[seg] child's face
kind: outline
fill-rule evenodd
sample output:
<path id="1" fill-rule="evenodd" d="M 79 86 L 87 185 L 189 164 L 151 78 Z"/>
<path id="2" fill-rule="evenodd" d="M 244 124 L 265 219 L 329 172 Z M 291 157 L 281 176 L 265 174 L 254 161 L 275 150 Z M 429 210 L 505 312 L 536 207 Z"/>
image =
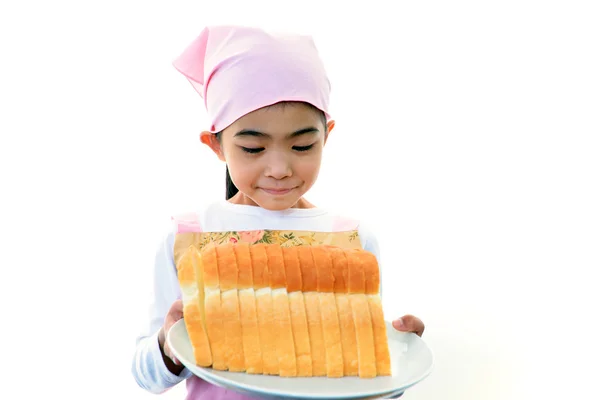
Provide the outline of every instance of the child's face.
<path id="1" fill-rule="evenodd" d="M 216 140 L 215 135 L 208 132 L 202 133 L 202 141 L 211 147 L 220 158 L 227 162 L 231 179 L 240 192 L 233 200 L 242 204 L 257 205 L 268 210 L 283 210 L 289 208 L 303 206 L 297 202 L 313 185 L 317 178 L 320 169 L 323 147 L 329 132 L 333 127 L 333 120 L 325 128 L 320 114 L 303 103 L 258 109 L 242 117 L 223 131 L 220 141 Z"/>

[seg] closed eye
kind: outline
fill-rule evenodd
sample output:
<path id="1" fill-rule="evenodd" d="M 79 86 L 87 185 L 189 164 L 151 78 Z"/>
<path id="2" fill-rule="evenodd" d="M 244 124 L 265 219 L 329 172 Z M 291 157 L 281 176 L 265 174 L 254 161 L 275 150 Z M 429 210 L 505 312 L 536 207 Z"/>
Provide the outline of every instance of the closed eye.
<path id="1" fill-rule="evenodd" d="M 310 144 L 312 145 L 304 146 L 293 146 L 292 148 L 297 151 L 301 151 L 300 152 L 311 150 L 309 149 L 313 148 L 314 144 Z"/>
<path id="2" fill-rule="evenodd" d="M 240 146 L 243 151 L 249 153 L 254 154 L 262 152 L 265 149 L 263 148 L 249 148 L 241 146 Z"/>

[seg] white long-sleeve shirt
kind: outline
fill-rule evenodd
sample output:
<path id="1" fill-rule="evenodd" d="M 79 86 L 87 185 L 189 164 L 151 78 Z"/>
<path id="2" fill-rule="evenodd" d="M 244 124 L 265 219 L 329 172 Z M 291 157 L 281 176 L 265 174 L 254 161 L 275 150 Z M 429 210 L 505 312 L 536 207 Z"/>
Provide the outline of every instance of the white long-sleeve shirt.
<path id="1" fill-rule="evenodd" d="M 249 397 L 211 384 L 193 375 L 188 369 L 184 369 L 180 375 L 174 375 L 165 367 L 158 342 L 158 333 L 171 306 L 181 295 L 173 253 L 173 249 L 176 230 L 176 226 L 165 234 L 164 240 L 157 250 L 153 271 L 153 298 L 148 322 L 136 340 L 136 346 L 132 364 L 132 373 L 139 386 L 152 393 L 161 393 L 186 379 L 188 399 L 249 399 Z M 362 247 L 375 255 L 380 263 L 380 255 L 376 237 L 358 221 L 340 216 L 321 208 L 303 209 L 290 209 L 282 211 L 270 211 L 259 207 L 234 204 L 221 200 L 191 214 L 188 220 L 203 232 L 214 232 L 260 230 L 298 230 L 328 232 L 336 232 L 357 229 Z"/>

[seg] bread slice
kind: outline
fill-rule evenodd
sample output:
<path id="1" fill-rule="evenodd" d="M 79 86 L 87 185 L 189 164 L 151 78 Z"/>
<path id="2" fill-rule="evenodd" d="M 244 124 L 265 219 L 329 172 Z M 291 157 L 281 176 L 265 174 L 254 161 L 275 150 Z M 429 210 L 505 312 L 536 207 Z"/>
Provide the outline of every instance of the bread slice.
<path id="1" fill-rule="evenodd" d="M 307 246 L 297 246 L 298 255 L 302 277 L 302 288 L 304 295 L 309 335 L 311 346 L 311 350 L 312 368 L 313 376 L 327 376 L 326 361 L 326 355 L 325 344 L 323 334 L 319 295 L 317 291 L 317 276 L 313 258 L 311 248 Z"/>
<path id="2" fill-rule="evenodd" d="M 339 248 L 329 248 L 331 254 L 334 279 L 334 289 L 337 309 L 340 326 L 340 331 L 344 369 L 344 376 L 358 376 L 358 352 L 352 310 L 347 292 L 348 268 L 348 263 L 345 251 Z"/>
<path id="3" fill-rule="evenodd" d="M 285 247 L 273 244 L 230 243 L 218 245 L 210 243 L 199 252 L 193 245 L 179 258 L 177 269 L 184 302 L 184 317 L 197 366 L 211 366 L 215 369 L 287 377 L 305 376 L 339 378 L 345 376 L 358 376 L 362 378 L 391 375 L 391 366 L 385 322 L 379 292 L 379 269 L 375 255 L 361 249 L 345 249 L 333 246 L 307 246 Z"/>
<path id="4" fill-rule="evenodd" d="M 384 320 L 380 295 L 369 294 L 371 295 L 366 295 L 370 313 L 373 330 L 374 345 L 376 364 L 377 375 L 387 376 L 391 375 L 391 363 L 388 345 L 387 331 Z"/>
<path id="5" fill-rule="evenodd" d="M 340 324 L 341 341 L 343 354 L 344 376 L 358 376 L 358 356 L 357 337 L 354 322 L 353 314 L 349 296 L 347 294 L 335 293 L 337 307 Z"/>
<path id="6" fill-rule="evenodd" d="M 379 295 L 380 283 L 380 277 L 379 270 L 377 262 L 375 255 L 369 252 L 365 251 L 356 251 L 356 250 L 352 252 L 360 261 L 361 268 L 363 272 L 364 276 L 364 285 L 365 283 L 364 292 L 366 294 L 375 294 Z"/>
<path id="7" fill-rule="evenodd" d="M 273 316 L 276 339 L 276 345 L 279 368 L 279 375 L 286 377 L 294 377 L 297 375 L 296 364 L 296 356 L 291 321 L 290 310 L 290 306 L 286 289 L 286 282 L 285 269 L 281 247 L 274 244 L 266 246 L 271 283 L 273 303 Z"/>
<path id="8" fill-rule="evenodd" d="M 327 376 L 331 378 L 342 377 L 344 372 L 340 327 L 336 302 L 334 291 L 334 279 L 332 259 L 330 253 L 322 247 L 311 247 L 313 258 L 317 274 L 317 291 L 319 294 L 319 302 L 325 349 Z"/>
<path id="9" fill-rule="evenodd" d="M 203 281 L 202 276 L 203 269 L 201 264 L 202 260 L 196 248 L 191 245 L 184 254 L 177 267 L 178 271 L 179 280 L 182 292 L 183 311 L 186 317 L 184 321 L 191 342 L 196 344 L 193 349 L 196 364 L 200 366 L 207 367 L 213 364 L 211 349 L 206 328 L 205 314 L 202 309 L 204 304 L 204 290 L 199 290 L 202 286 L 197 283 Z"/>
<path id="10" fill-rule="evenodd" d="M 279 365 L 275 343 L 276 336 L 273 315 L 273 304 L 270 283 L 270 276 L 268 266 L 268 259 L 265 244 L 256 244 L 250 248 L 251 259 L 253 266 L 253 280 L 255 292 L 257 316 L 264 375 L 279 375 Z"/>
<path id="11" fill-rule="evenodd" d="M 360 256 L 354 251 L 350 251 L 346 253 L 348 264 L 348 290 L 356 334 L 357 341 L 359 372 L 359 377 L 364 378 L 371 378 L 377 376 L 376 365 L 372 322 L 368 302 L 365 294 L 365 289 L 366 285 L 364 272 Z"/>
<path id="12" fill-rule="evenodd" d="M 349 294 L 357 341 L 358 357 L 359 377 L 364 378 L 372 378 L 377 375 L 373 331 L 371 323 L 372 319 L 370 314 L 368 302 L 365 294 Z"/>
<path id="13" fill-rule="evenodd" d="M 282 250 L 286 274 L 286 288 L 289 300 L 292 329 L 294 340 L 294 346 L 296 354 L 296 366 L 297 376 L 302 377 L 308 377 L 312 376 L 312 362 L 310 342 L 304 297 L 302 290 L 302 279 L 297 249 L 296 247 L 283 247 Z"/>
<path id="14" fill-rule="evenodd" d="M 244 354 L 245 372 L 252 374 L 262 374 L 263 370 L 262 356 L 256 306 L 256 299 L 253 281 L 253 266 L 250 251 L 250 246 L 245 243 L 240 243 L 234 248 L 238 269 L 238 292 L 240 317 L 242 328 L 242 342 Z"/>
<path id="15" fill-rule="evenodd" d="M 218 370 L 227 370 L 225 332 L 221 309 L 221 291 L 219 287 L 219 277 L 216 250 L 216 246 L 212 245 L 207 245 L 203 250 L 201 256 L 203 269 L 205 299 L 204 308 L 207 334 L 209 339 L 213 361 L 212 368 Z M 184 319 L 188 318 L 184 310 Z M 193 341 L 194 347 L 197 345 Z"/>
<path id="16" fill-rule="evenodd" d="M 242 327 L 239 306 L 238 286 L 237 281 L 238 273 L 237 262 L 232 244 L 227 244 L 217 247 L 217 258 L 219 273 L 219 278 L 221 293 L 221 307 L 226 343 L 225 356 L 229 371 L 236 372 L 240 372 L 245 371 L 245 365 L 242 334 Z"/>

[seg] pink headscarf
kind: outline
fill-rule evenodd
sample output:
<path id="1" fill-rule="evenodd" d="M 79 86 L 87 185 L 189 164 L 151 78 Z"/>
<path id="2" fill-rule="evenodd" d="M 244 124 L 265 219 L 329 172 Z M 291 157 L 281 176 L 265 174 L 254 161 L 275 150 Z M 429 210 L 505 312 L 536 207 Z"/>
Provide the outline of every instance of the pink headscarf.
<path id="1" fill-rule="evenodd" d="M 283 101 L 299 101 L 306 102 L 325 112 L 327 119 L 331 118 L 328 113 L 330 86 L 324 67 L 312 38 L 308 36 L 294 35 L 271 34 L 256 28 L 237 26 L 212 26 L 204 29 L 200 34 L 173 63 L 174 67 L 186 77 L 203 99 L 211 123 L 210 132 L 219 132 L 244 115 L 257 109 Z"/>

